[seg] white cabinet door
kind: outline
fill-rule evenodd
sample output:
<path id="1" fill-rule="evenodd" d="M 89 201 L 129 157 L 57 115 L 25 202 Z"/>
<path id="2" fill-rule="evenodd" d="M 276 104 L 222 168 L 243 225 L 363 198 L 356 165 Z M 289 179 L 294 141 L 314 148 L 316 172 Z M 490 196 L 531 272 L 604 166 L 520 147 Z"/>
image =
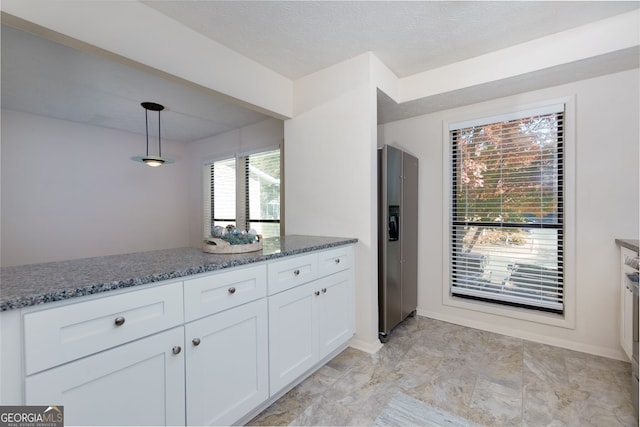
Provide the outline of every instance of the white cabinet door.
<path id="1" fill-rule="evenodd" d="M 184 394 L 184 335 L 182 326 L 55 368 L 26 378 L 26 405 L 64 405 L 65 425 L 180 425 L 185 423 Z"/>
<path id="2" fill-rule="evenodd" d="M 320 341 L 320 358 L 322 358 L 330 353 L 341 345 L 345 343 L 353 336 L 354 328 L 353 289 L 352 270 L 347 270 L 321 279 L 316 282 L 316 287 L 320 289 L 321 294 L 317 300 L 318 306 Z"/>
<path id="3" fill-rule="evenodd" d="M 627 288 L 625 284 L 621 290 L 624 294 L 624 302 L 623 300 L 624 308 L 622 334 L 622 346 L 629 359 L 632 360 L 633 332 L 633 290 L 630 284 Z"/>
<path id="4" fill-rule="evenodd" d="M 261 299 L 185 325 L 186 347 L 186 379 L 187 425 L 229 425 L 234 423 L 268 398 L 268 333 L 267 304 L 266 299 Z"/>
<path id="5" fill-rule="evenodd" d="M 621 293 L 621 309 L 622 309 L 620 321 L 620 344 L 628 358 L 631 360 L 632 356 L 633 334 L 633 291 L 627 281 L 623 272 L 622 282 L 620 291 Z"/>
<path id="6" fill-rule="evenodd" d="M 272 396 L 306 372 L 323 358 L 345 343 L 352 337 L 354 329 L 353 270 L 349 269 L 338 273 L 324 277 L 306 284 L 269 297 L 270 391 Z"/>
<path id="7" fill-rule="evenodd" d="M 313 366 L 319 360 L 319 340 L 317 308 L 316 299 L 320 297 L 314 293 L 319 291 L 315 281 L 269 297 L 269 332 L 270 392 L 272 396 Z"/>

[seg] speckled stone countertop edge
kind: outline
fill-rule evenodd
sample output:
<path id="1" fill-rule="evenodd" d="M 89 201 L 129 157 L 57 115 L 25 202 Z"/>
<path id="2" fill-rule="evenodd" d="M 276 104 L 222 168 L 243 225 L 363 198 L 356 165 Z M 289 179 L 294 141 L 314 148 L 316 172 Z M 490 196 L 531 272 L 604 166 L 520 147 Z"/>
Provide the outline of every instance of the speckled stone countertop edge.
<path id="1" fill-rule="evenodd" d="M 206 254 L 195 248 L 182 248 L 173 250 L 153 251 L 40 264 L 35 264 L 16 267 L 1 268 L 3 281 L 0 285 L 0 312 L 33 306 L 121 289 L 175 279 L 186 278 L 194 275 L 307 253 L 357 243 L 358 239 L 352 238 L 340 238 L 313 236 L 286 236 L 276 241 L 282 241 L 282 247 L 278 248 L 267 244 L 268 239 L 265 239 L 265 248 L 261 252 L 226 255 L 216 255 Z M 43 269 L 47 270 L 36 275 L 46 278 L 49 283 L 49 277 L 56 275 L 48 272 L 58 269 L 73 269 L 80 264 L 85 269 L 87 264 L 97 265 L 104 260 L 131 257 L 144 259 L 145 255 L 152 256 L 163 252 L 169 256 L 173 252 L 180 254 L 183 252 L 190 257 L 199 260 L 204 257 L 207 261 L 183 268 L 171 268 L 157 272 L 115 280 L 102 281 L 98 280 L 73 286 L 74 278 L 64 278 L 62 284 L 43 283 L 45 279 L 39 279 L 38 283 L 32 284 L 24 295 L 12 288 L 21 285 L 20 272 L 26 276 L 28 271 Z M 6 280 L 5 270 L 19 272 L 10 280 Z M 289 241 L 295 242 L 288 246 Z M 88 275 L 83 271 L 83 275 Z"/>
<path id="2" fill-rule="evenodd" d="M 616 238 L 615 241 L 618 245 L 634 251 L 639 252 L 639 239 L 628 239 Z"/>

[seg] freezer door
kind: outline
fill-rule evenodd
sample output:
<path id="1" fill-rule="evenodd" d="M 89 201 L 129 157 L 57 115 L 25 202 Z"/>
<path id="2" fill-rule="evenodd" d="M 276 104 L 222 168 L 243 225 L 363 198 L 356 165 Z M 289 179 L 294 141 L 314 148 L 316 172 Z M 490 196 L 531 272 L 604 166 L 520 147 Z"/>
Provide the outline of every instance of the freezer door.
<path id="1" fill-rule="evenodd" d="M 417 308 L 417 273 L 418 233 L 418 159 L 410 154 L 403 153 L 402 170 L 402 178 L 401 219 L 400 221 L 403 225 L 400 238 L 401 242 L 401 269 L 402 275 L 401 320 L 403 320 Z"/>

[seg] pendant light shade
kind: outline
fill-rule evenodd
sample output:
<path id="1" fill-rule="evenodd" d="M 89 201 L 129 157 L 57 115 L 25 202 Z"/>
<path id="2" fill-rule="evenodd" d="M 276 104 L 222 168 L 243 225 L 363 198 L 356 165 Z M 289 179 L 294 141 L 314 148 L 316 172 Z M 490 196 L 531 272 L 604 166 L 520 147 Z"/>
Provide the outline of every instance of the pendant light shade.
<path id="1" fill-rule="evenodd" d="M 146 156 L 136 156 L 131 158 L 132 160 L 143 163 L 152 167 L 157 167 L 166 164 L 173 163 L 173 160 L 162 157 L 161 148 L 161 133 L 160 112 L 165 109 L 163 105 L 151 102 L 144 102 L 140 104 L 145 110 L 146 147 Z M 149 154 L 149 125 L 148 114 L 149 110 L 158 112 L 158 154 L 157 156 Z"/>

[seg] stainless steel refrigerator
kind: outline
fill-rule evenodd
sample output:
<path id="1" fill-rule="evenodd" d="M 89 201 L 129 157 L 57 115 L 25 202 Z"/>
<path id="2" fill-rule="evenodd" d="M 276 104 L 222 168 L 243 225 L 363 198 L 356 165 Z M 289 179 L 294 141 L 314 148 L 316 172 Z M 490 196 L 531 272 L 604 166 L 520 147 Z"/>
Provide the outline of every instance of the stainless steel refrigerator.
<path id="1" fill-rule="evenodd" d="M 408 317 L 415 315 L 417 304 L 417 256 L 418 234 L 418 159 L 411 155 L 395 147 L 385 145 L 378 149 L 378 278 L 379 337 L 382 342 L 386 342 L 392 329 Z"/>

